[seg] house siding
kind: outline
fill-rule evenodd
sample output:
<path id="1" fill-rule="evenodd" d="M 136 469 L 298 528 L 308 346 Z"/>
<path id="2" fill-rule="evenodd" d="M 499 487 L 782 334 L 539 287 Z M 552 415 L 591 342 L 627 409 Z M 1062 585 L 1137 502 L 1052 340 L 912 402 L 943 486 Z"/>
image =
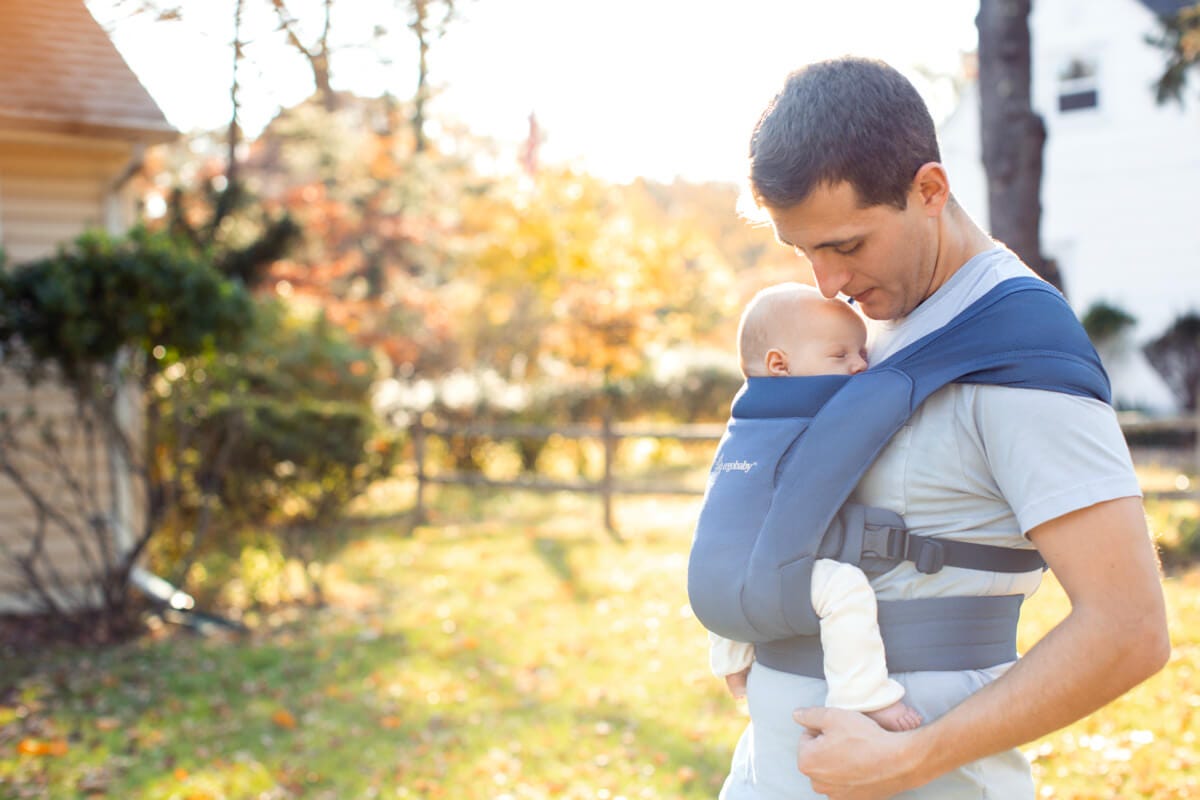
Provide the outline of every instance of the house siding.
<path id="1" fill-rule="evenodd" d="M 53 253 L 57 246 L 70 240 L 89 227 L 100 227 L 104 224 L 106 199 L 112 180 L 129 158 L 129 148 L 114 150 L 0 141 L 0 231 L 3 235 L 3 245 L 10 265 L 36 259 Z"/>
<path id="2" fill-rule="evenodd" d="M 105 226 L 113 181 L 132 156 L 132 145 L 121 143 L 46 141 L 24 141 L 0 138 L 0 241 L 10 267 L 46 256 L 87 229 Z M 20 488 L 5 476 L 0 476 L 0 613 L 28 609 L 30 600 L 21 590 L 25 582 L 12 562 L 12 555 L 29 553 L 38 523 L 35 508 Z M 86 550 L 60 526 L 50 526 L 41 548 L 40 572 L 45 575 L 52 566 L 75 600 L 87 596 L 83 588 L 103 559 L 91 537 L 84 537 Z M 0 364 L 0 407 L 17 416 L 30 406 L 37 409 L 40 420 L 70 421 L 77 413 L 67 390 L 49 381 L 32 390 L 11 370 Z M 90 453 L 76 442 L 62 454 L 73 480 L 108 509 L 114 505 L 114 473 L 108 452 Z M 69 516 L 77 525 L 86 522 L 72 490 L 64 481 L 63 470 L 23 460 L 20 469 L 55 505 L 55 510 Z M 21 431 L 25 443 L 35 441 L 36 430 Z"/>

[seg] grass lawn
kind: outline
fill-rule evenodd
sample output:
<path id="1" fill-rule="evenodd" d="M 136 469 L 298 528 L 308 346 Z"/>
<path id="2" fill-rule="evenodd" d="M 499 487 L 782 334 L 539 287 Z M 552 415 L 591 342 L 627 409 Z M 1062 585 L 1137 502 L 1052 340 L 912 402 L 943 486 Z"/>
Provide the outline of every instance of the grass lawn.
<path id="1" fill-rule="evenodd" d="M 435 494 L 435 517 L 407 538 L 398 526 L 365 527 L 327 570 L 330 604 L 322 610 L 282 610 L 265 617 L 249 638 L 224 640 L 167 632 L 104 651 L 63 650 L 0 663 L 0 685 L 17 687 L 0 701 L 0 797 L 77 798 L 446 798 L 456 800 L 714 798 L 745 716 L 707 669 L 706 637 L 687 607 L 684 584 L 686 555 L 698 500 L 625 498 L 616 504 L 622 543 L 602 531 L 598 500 L 575 496 L 496 495 L 481 500 L 448 488 Z M 1166 671 L 1103 711 L 1027 748 L 1045 798 L 1180 798 L 1200 796 L 1200 756 L 1195 739 L 1200 702 L 1200 570 L 1166 579 L 1176 651 Z M 1052 578 L 1027 606 L 1021 629 L 1025 647 L 1066 612 L 1066 601 Z"/>

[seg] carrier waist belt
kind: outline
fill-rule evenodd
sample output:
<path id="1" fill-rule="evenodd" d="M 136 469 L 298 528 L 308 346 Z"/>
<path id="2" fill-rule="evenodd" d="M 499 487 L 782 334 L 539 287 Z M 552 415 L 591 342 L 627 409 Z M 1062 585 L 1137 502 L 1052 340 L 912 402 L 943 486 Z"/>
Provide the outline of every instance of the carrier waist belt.
<path id="1" fill-rule="evenodd" d="M 942 597 L 878 602 L 878 616 L 889 673 L 984 669 L 1017 660 L 1016 633 L 1022 595 L 986 597 Z M 755 660 L 772 669 L 823 680 L 823 653 L 818 636 L 799 636 L 755 644 Z"/>

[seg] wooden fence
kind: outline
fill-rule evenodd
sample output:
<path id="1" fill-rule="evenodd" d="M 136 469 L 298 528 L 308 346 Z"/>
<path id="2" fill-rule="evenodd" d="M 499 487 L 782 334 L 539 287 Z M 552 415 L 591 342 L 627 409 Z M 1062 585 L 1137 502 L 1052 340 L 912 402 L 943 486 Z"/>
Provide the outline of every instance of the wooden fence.
<path id="1" fill-rule="evenodd" d="M 665 494 L 700 495 L 704 490 L 677 484 L 650 481 L 624 482 L 616 475 L 616 452 L 621 439 L 650 438 L 683 441 L 719 441 L 725 426 L 717 424 L 654 426 L 623 424 L 605 418 L 600 425 L 567 425 L 559 427 L 528 425 L 473 425 L 424 424 L 419 420 L 410 427 L 416 465 L 417 491 L 415 513 L 417 520 L 424 519 L 426 485 L 435 483 L 522 489 L 534 491 L 567 491 L 599 494 L 602 498 L 605 526 L 612 533 L 616 533 L 613 518 L 613 497 L 618 494 Z M 539 476 L 521 477 L 507 480 L 490 478 L 478 473 L 430 474 L 427 468 L 427 441 L 430 436 L 462 436 L 483 437 L 493 440 L 518 439 L 547 439 L 552 436 L 570 439 L 598 439 L 603 445 L 602 477 L 597 481 L 552 479 Z"/>
<path id="2" fill-rule="evenodd" d="M 616 449 L 622 439 L 668 439 L 680 441 L 718 441 L 725 430 L 723 424 L 705 424 L 656 426 L 616 423 L 606 417 L 599 425 L 567 425 L 556 427 L 531 425 L 475 424 L 464 425 L 426 424 L 419 420 L 410 426 L 415 458 L 417 489 L 414 513 L 418 521 L 425 518 L 425 492 L 428 484 L 454 484 L 548 492 L 565 491 L 599 494 L 602 500 L 605 526 L 612 533 L 616 533 L 613 517 L 613 500 L 617 494 L 655 494 L 700 495 L 703 489 L 683 485 L 651 481 L 622 481 L 616 474 Z M 458 436 L 479 437 L 491 440 L 528 439 L 547 439 L 553 436 L 570 439 L 597 439 L 603 444 L 602 477 L 597 481 L 552 479 L 541 476 L 495 479 L 479 473 L 430 473 L 427 468 L 427 443 L 430 436 L 445 437 Z M 1189 459 L 1191 471 L 1200 476 L 1200 415 L 1159 419 L 1145 419 L 1127 416 L 1120 417 L 1124 434 L 1173 434 L 1197 432 L 1195 445 Z M 1146 491 L 1147 496 L 1171 499 L 1200 497 L 1200 479 L 1183 489 Z"/>

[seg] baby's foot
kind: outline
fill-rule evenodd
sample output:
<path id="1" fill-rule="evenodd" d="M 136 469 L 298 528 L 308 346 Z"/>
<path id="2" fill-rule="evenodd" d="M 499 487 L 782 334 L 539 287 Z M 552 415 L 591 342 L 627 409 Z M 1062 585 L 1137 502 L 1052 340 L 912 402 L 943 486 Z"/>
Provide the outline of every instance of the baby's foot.
<path id="1" fill-rule="evenodd" d="M 875 711 L 865 712 L 867 716 L 875 721 L 886 730 L 897 732 L 901 731 L 912 730 L 920 726 L 922 719 L 916 711 L 902 702 L 898 701 L 890 706 Z"/>

